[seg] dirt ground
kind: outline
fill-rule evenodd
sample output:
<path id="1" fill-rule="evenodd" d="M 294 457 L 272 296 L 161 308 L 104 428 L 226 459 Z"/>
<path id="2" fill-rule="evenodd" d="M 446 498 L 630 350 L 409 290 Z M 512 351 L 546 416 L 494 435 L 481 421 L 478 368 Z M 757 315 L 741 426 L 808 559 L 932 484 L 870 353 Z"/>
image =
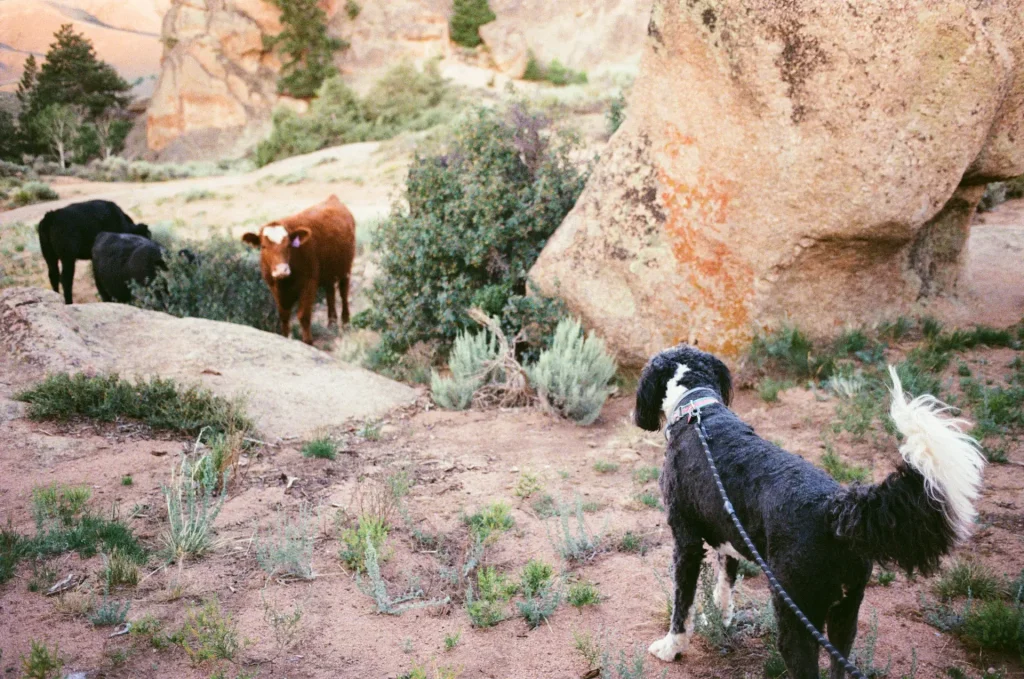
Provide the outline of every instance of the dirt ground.
<path id="1" fill-rule="evenodd" d="M 303 459 L 296 441 L 263 448 L 246 460 L 216 523 L 217 549 L 200 560 L 166 568 L 153 557 L 138 587 L 117 593 L 131 600 L 130 620 L 152 614 L 172 629 L 182 624 L 187 610 L 215 596 L 248 643 L 228 677 L 243 671 L 266 677 L 400 677 L 418 662 L 459 669 L 463 678 L 581 677 L 588 669 L 574 649 L 574 633 L 590 632 L 609 650 L 643 648 L 664 633 L 664 589 L 672 546 L 661 512 L 638 503 L 634 468 L 661 465 L 663 441 L 630 425 L 631 393 L 611 398 L 598 424 L 582 429 L 534 410 L 447 412 L 416 406 L 383 421 L 377 436 L 343 431 L 343 452 L 336 461 Z M 510 504 L 516 525 L 487 548 L 483 563 L 515 575 L 530 558 L 539 558 L 599 587 L 603 600 L 581 612 L 564 603 L 547 623 L 531 632 L 520 617 L 483 630 L 473 629 L 463 608 L 456 604 L 409 611 L 400 616 L 380 615 L 339 559 L 333 515 L 351 509 L 354 492 L 401 470 L 414 481 L 406 503 L 410 524 L 399 521 L 388 540 L 394 552 L 382 571 L 393 593 L 414 577 L 430 599 L 447 593 L 438 575 L 443 561 L 437 551 L 416 546 L 410 528 L 447 535 L 457 557 L 469 543 L 460 517 L 498 499 Z M 160 490 L 178 453 L 191 442 L 152 435 L 132 424 L 94 426 L 86 421 L 66 426 L 15 419 L 0 425 L 0 502 L 3 517 L 21 532 L 31 534 L 30 497 L 32 487 L 53 482 L 90 485 L 96 509 L 116 506 L 147 544 L 154 544 L 167 522 Z M 67 668 L 105 677 L 206 677 L 214 670 L 208 665 L 193 667 L 179 647 L 158 651 L 91 625 L 55 598 L 27 591 L 30 569 L 23 565 L 16 578 L 0 588 L 0 663 L 10 673 L 35 639 L 58 644 Z M 862 640 L 877 615 L 876 666 L 892 658 L 891 678 L 908 672 L 915 652 L 919 677 L 943 676 L 947 667 L 1007 666 L 1007 678 L 1024 676 L 1015 659 L 980 655 L 924 623 L 921 600 L 933 597 L 931 580 L 908 581 L 901 573 L 891 586 L 870 586 L 859 622 Z M 987 467 L 979 530 L 960 551 L 1012 579 L 1023 568 L 1024 446 L 1016 440 L 1009 447 L 1009 463 Z M 797 388 L 783 392 L 777 404 L 765 405 L 753 391 L 740 391 L 734 408 L 764 436 L 815 462 L 823 453 L 821 433 L 834 416 L 836 402 L 820 393 Z M 523 472 L 535 474 L 546 492 L 557 498 L 594 503 L 586 521 L 610 548 L 626 530 L 644 535 L 651 548 L 644 556 L 608 550 L 571 570 L 557 555 L 550 536 L 559 531 L 556 519 L 542 519 L 513 489 Z M 254 534 L 269 525 L 278 510 L 295 513 L 301 504 L 315 508 L 317 531 L 313 564 L 317 577 L 309 582 L 268 579 L 255 560 Z M 696 641 L 683 662 L 664 666 L 668 677 L 759 678 L 766 653 L 762 639 L 750 638 L 725 656 Z M 846 461 L 869 466 L 876 482 L 891 470 L 897 454 L 891 442 L 852 441 L 846 433 L 835 441 L 837 450 Z M 292 651 L 280 652 L 264 619 L 264 599 L 281 608 L 302 607 L 301 638 Z M 963 356 L 982 375 L 1001 375 L 1015 351 L 986 349 Z M 54 560 L 58 578 L 72 572 L 90 574 L 80 590 L 96 592 L 99 557 L 83 562 L 71 554 Z M 0 361 L 0 397 L 6 397 L 33 379 L 25 370 Z M 759 606 L 767 597 L 763 575 L 741 583 L 740 605 Z M 619 464 L 615 472 L 598 474 L 593 467 L 598 460 Z M 443 638 L 461 632 L 459 645 L 446 652 Z M 120 485 L 126 473 L 135 480 L 132 486 Z"/>

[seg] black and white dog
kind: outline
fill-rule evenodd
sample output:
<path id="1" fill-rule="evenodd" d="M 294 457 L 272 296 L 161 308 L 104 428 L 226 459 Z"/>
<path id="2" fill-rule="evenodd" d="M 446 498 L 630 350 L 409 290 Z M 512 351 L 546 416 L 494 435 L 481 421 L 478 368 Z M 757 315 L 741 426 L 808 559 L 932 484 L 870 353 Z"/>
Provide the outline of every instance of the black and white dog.
<path id="1" fill-rule="evenodd" d="M 784 589 L 819 631 L 826 625 L 829 641 L 848 657 L 856 635 L 858 611 L 875 562 L 896 565 L 907 572 L 931 573 L 939 567 L 940 558 L 966 537 L 977 516 L 973 505 L 978 496 L 984 462 L 975 440 L 960 431 L 961 421 L 943 416 L 945 406 L 929 395 L 907 401 L 895 370 L 889 368 L 893 383 L 890 413 L 904 439 L 899 449 L 904 462 L 880 484 L 843 487 L 811 463 L 760 438 L 728 408 L 732 394 L 730 370 L 717 357 L 683 344 L 653 357 L 644 369 L 637 392 L 634 421 L 640 428 L 656 432 L 665 418 L 668 445 L 660 482 L 674 539 L 674 606 L 669 633 L 648 648 L 659 659 L 670 662 L 686 650 L 693 627 L 692 608 L 706 543 L 718 552 L 719 567 L 715 598 L 727 621 L 732 617 L 732 588 L 735 583 L 739 557 L 753 559 L 724 509 L 690 413 L 696 401 L 711 453 L 728 495 L 743 526 Z M 779 648 L 792 679 L 818 679 L 818 649 L 813 638 L 777 597 Z M 842 679 L 845 671 L 833 661 L 831 679 Z"/>

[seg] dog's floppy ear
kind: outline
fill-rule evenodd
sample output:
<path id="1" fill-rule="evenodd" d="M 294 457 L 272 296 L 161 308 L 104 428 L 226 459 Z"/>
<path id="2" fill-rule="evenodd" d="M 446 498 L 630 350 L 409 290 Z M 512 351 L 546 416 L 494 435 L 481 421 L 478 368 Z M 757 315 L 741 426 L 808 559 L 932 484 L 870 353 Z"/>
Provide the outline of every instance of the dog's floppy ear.
<path id="1" fill-rule="evenodd" d="M 659 355 L 651 359 L 642 371 L 636 394 L 636 402 L 633 414 L 634 425 L 648 431 L 657 431 L 660 427 L 662 414 L 661 409 L 666 393 L 667 382 L 674 374 L 674 363 L 663 358 Z"/>
<path id="2" fill-rule="evenodd" d="M 717 357 L 711 356 L 711 362 L 714 373 L 718 382 L 719 390 L 726 406 L 730 406 L 732 399 L 732 387 L 731 374 L 727 366 L 720 360 Z"/>

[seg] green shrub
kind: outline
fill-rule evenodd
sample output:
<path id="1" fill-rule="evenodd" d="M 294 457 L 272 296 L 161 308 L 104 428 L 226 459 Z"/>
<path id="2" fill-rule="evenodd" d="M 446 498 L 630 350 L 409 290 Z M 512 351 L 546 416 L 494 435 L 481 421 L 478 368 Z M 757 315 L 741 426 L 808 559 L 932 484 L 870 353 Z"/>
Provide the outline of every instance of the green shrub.
<path id="1" fill-rule="evenodd" d="M 389 139 L 401 133 L 424 130 L 446 122 L 453 116 L 459 100 L 441 75 L 436 63 L 430 62 L 422 72 L 406 61 L 386 72 L 362 101 L 338 76 L 327 78 L 320 87 L 306 114 L 301 116 L 290 108 L 280 108 L 273 114 L 273 126 L 270 136 L 258 145 L 254 155 L 258 167 L 291 156 L 312 152 L 330 146 L 359 142 Z"/>
<path id="2" fill-rule="evenodd" d="M 590 530 L 585 521 L 582 501 L 577 496 L 574 508 L 564 505 L 559 508 L 559 520 L 558 525 L 560 532 L 552 536 L 549 528 L 549 536 L 557 553 L 570 563 L 578 563 L 590 560 L 602 550 L 603 535 Z M 571 528 L 569 520 L 570 513 L 575 515 L 577 527 L 575 531 Z"/>
<path id="3" fill-rule="evenodd" d="M 625 94 L 621 92 L 611 100 L 608 111 L 606 115 L 606 119 L 609 135 L 613 135 L 620 127 L 625 120 L 626 100 Z"/>
<path id="4" fill-rule="evenodd" d="M 369 515 L 363 515 L 358 520 L 357 527 L 346 529 L 340 533 L 341 550 L 339 556 L 348 567 L 359 573 L 366 571 L 366 544 L 372 544 L 375 551 L 375 556 L 380 562 L 387 561 L 388 553 L 384 548 L 389 531 L 387 523 L 380 519 Z"/>
<path id="5" fill-rule="evenodd" d="M 527 595 L 524 600 L 516 603 L 517 608 L 531 630 L 534 629 L 550 618 L 554 613 L 562 599 L 562 589 L 555 584 L 549 583 L 531 595 Z"/>
<path id="6" fill-rule="evenodd" d="M 18 207 L 46 201 L 59 200 L 59 195 L 47 184 L 36 181 L 31 181 L 24 184 L 16 190 L 11 198 L 13 205 Z"/>
<path id="7" fill-rule="evenodd" d="M 964 640 L 971 645 L 986 650 L 1014 653 L 1024 658 L 1024 607 L 1019 604 L 1009 604 L 1003 601 L 993 600 L 984 602 L 970 610 L 964 618 L 961 633 Z"/>
<path id="8" fill-rule="evenodd" d="M 28 541 L 24 538 L 8 524 L 8 526 L 0 530 L 0 585 L 4 584 L 13 577 L 18 563 L 29 551 Z"/>
<path id="9" fill-rule="evenodd" d="M 337 454 L 338 446 L 334 440 L 327 436 L 323 436 L 308 442 L 304 445 L 301 452 L 304 457 L 311 458 L 334 460 Z"/>
<path id="10" fill-rule="evenodd" d="M 139 379 L 134 384 L 114 374 L 103 376 L 60 373 L 51 375 L 34 387 L 16 394 L 15 398 L 29 404 L 28 413 L 31 419 L 65 421 L 74 416 L 82 416 L 111 423 L 121 417 L 138 420 L 156 429 L 164 429 L 196 435 L 204 429 L 213 434 L 234 431 L 247 432 L 253 430 L 253 424 L 238 405 L 197 386 L 182 387 L 172 380 L 155 377 L 148 381 Z"/>
<path id="11" fill-rule="evenodd" d="M 315 578 L 312 566 L 315 532 L 315 526 L 311 518 L 309 508 L 304 504 L 299 507 L 298 515 L 293 519 L 285 514 L 284 510 L 279 510 L 273 526 L 266 534 L 256 536 L 256 560 L 270 578 L 283 575 L 308 580 Z"/>
<path id="12" fill-rule="evenodd" d="M 948 569 L 944 570 L 934 588 L 937 595 L 943 599 L 947 600 L 959 597 L 968 597 L 984 600 L 997 598 L 1006 592 L 1005 584 L 989 569 L 982 564 L 970 561 L 958 559 Z"/>
<path id="13" fill-rule="evenodd" d="M 604 460 L 599 460 L 594 463 L 593 468 L 595 472 L 602 474 L 609 474 L 618 471 L 619 464 Z"/>
<path id="14" fill-rule="evenodd" d="M 539 82 L 545 80 L 545 72 L 543 67 L 532 50 L 528 50 L 528 60 L 523 74 L 522 79 L 528 81 Z"/>
<path id="15" fill-rule="evenodd" d="M 464 521 L 480 541 L 484 541 L 497 532 L 507 532 L 516 524 L 511 514 L 511 508 L 503 502 L 494 502 L 475 513 L 464 517 Z"/>
<path id="16" fill-rule="evenodd" d="M 206 242 L 185 244 L 195 256 L 195 262 L 178 255 L 166 257 L 167 268 L 158 272 L 146 287 L 132 286 L 133 304 L 142 308 L 164 312 L 179 317 L 191 317 L 236 323 L 278 333 L 280 327 L 276 304 L 260 272 L 259 253 L 238 242 L 224 239 L 214 239 Z"/>
<path id="17" fill-rule="evenodd" d="M 459 333 L 456 338 L 449 359 L 450 377 L 443 377 L 434 370 L 431 376 L 431 391 L 433 399 L 439 406 L 451 410 L 465 410 L 471 405 L 473 396 L 478 389 L 484 385 L 489 376 L 487 364 L 495 360 L 498 350 L 496 338 L 485 330 L 475 334 Z"/>
<path id="18" fill-rule="evenodd" d="M 628 553 L 637 553 L 641 555 L 645 554 L 648 548 L 647 542 L 643 536 L 631 531 L 626 531 L 622 536 L 616 546 L 617 551 Z"/>
<path id="19" fill-rule="evenodd" d="M 769 377 L 765 377 L 758 385 L 757 390 L 761 399 L 767 403 L 774 403 L 778 401 L 778 396 L 781 391 L 791 388 L 796 385 L 790 380 L 779 380 Z"/>
<path id="20" fill-rule="evenodd" d="M 542 401 L 548 409 L 581 425 L 589 425 L 596 420 L 606 399 L 614 391 L 609 385 L 617 370 L 614 359 L 606 352 L 604 342 L 592 334 L 585 337 L 580 323 L 574 319 L 566 319 L 559 323 L 550 349 L 543 351 L 537 363 L 526 370 Z"/>
<path id="21" fill-rule="evenodd" d="M 346 0 L 345 6 L 345 10 L 348 17 L 352 20 L 356 19 L 361 12 L 361 6 L 354 0 Z"/>
<path id="22" fill-rule="evenodd" d="M 640 504 L 650 509 L 654 509 L 658 510 L 662 509 L 661 500 L 658 494 L 649 491 L 645 491 L 636 495 L 635 498 Z"/>
<path id="23" fill-rule="evenodd" d="M 222 612 L 216 599 L 211 599 L 200 608 L 193 608 L 188 611 L 183 629 L 177 635 L 180 644 L 195 666 L 204 662 L 218 660 L 232 661 L 244 646 L 238 635 L 235 623 L 231 616 Z"/>
<path id="24" fill-rule="evenodd" d="M 276 36 L 263 36 L 264 50 L 279 50 L 282 62 L 277 92 L 294 97 L 305 98 L 313 96 L 324 80 L 337 72 L 333 64 L 333 55 L 335 51 L 347 49 L 349 43 L 330 36 L 327 31 L 327 16 L 316 0 L 270 0 L 281 11 L 280 20 L 283 30 Z"/>
<path id="25" fill-rule="evenodd" d="M 22 656 L 21 662 L 22 676 L 28 679 L 58 679 L 63 676 L 62 671 L 64 664 L 59 655 L 59 648 L 55 645 L 52 652 L 45 643 L 32 640 L 29 656 Z"/>
<path id="26" fill-rule="evenodd" d="M 104 554 L 104 567 L 101 573 L 101 578 L 105 581 L 105 586 L 109 589 L 121 586 L 134 586 L 138 584 L 139 578 L 138 565 L 133 557 L 116 548 L 108 554 Z"/>
<path id="27" fill-rule="evenodd" d="M 580 608 L 599 604 L 601 600 L 600 592 L 594 584 L 587 582 L 581 581 L 571 585 L 568 589 L 566 598 L 569 604 L 575 607 Z"/>
<path id="28" fill-rule="evenodd" d="M 549 585 L 554 575 L 554 571 L 551 565 L 537 559 L 531 559 L 524 567 L 521 574 L 520 582 L 520 586 L 523 593 L 526 597 L 534 596 Z"/>
<path id="29" fill-rule="evenodd" d="M 356 316 L 354 323 L 381 332 L 384 347 L 400 353 L 418 341 L 437 341 L 446 346 L 473 323 L 465 311 L 476 305 L 492 316 L 501 313 L 502 327 L 510 338 L 520 330 L 509 325 L 548 318 L 553 305 L 520 305 L 527 292 L 527 274 L 547 240 L 574 205 L 586 181 L 586 172 L 577 167 L 570 154 L 579 146 L 570 139 L 552 134 L 546 119 L 515 104 L 505 113 L 481 109 L 457 126 L 445 154 L 416 157 L 409 171 L 404 199 L 396 203 L 389 218 L 381 223 L 374 235 L 374 250 L 380 253 L 381 271 L 368 292 L 372 308 Z"/>
<path id="30" fill-rule="evenodd" d="M 634 470 L 633 475 L 634 482 L 639 485 L 644 485 L 650 482 L 657 481 L 660 476 L 661 468 L 654 466 L 644 466 Z"/>
<path id="31" fill-rule="evenodd" d="M 108 593 L 105 593 L 102 602 L 93 613 L 89 615 L 89 621 L 94 627 L 115 626 L 123 624 L 126 620 L 130 607 L 131 601 L 127 600 L 120 602 L 110 599 Z"/>
<path id="32" fill-rule="evenodd" d="M 860 466 L 852 465 L 842 460 L 833 450 L 829 449 L 820 461 L 822 466 L 838 483 L 865 483 L 869 481 L 871 474 L 868 468 Z"/>
<path id="33" fill-rule="evenodd" d="M 454 0 L 450 25 L 450 34 L 453 41 L 465 47 L 473 48 L 481 44 L 482 40 L 479 34 L 479 27 L 492 21 L 497 18 L 489 6 L 488 0 Z"/>
<path id="34" fill-rule="evenodd" d="M 546 81 L 558 86 L 563 86 L 571 84 L 586 84 L 588 80 L 587 73 L 580 71 L 575 71 L 565 66 L 558 59 L 554 60 L 546 67 L 539 62 L 532 50 L 528 52 L 528 59 L 522 79 L 535 82 Z M 618 120 L 615 129 L 621 124 L 621 108 L 617 116 Z"/>
<path id="35" fill-rule="evenodd" d="M 831 366 L 827 358 L 823 359 L 815 355 L 812 343 L 804 333 L 792 326 L 785 326 L 766 335 L 757 335 L 753 338 L 750 350 L 750 359 L 759 369 L 770 369 L 800 379 L 829 377 Z"/>

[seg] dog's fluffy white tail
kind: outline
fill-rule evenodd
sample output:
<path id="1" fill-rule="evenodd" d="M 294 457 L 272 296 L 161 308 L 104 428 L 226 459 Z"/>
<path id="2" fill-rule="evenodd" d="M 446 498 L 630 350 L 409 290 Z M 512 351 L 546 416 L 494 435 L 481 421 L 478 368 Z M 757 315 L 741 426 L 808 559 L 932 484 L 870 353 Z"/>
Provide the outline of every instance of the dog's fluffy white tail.
<path id="1" fill-rule="evenodd" d="M 976 518 L 975 502 L 979 494 L 985 460 L 975 439 L 963 432 L 961 428 L 967 422 L 946 415 L 951 408 L 931 395 L 919 395 L 908 402 L 896 369 L 889 365 L 889 371 L 892 381 L 890 415 L 904 440 L 899 449 L 904 461 L 922 475 L 928 495 L 934 501 L 941 504 L 945 518 L 958 538 L 962 540 L 968 536 Z"/>

